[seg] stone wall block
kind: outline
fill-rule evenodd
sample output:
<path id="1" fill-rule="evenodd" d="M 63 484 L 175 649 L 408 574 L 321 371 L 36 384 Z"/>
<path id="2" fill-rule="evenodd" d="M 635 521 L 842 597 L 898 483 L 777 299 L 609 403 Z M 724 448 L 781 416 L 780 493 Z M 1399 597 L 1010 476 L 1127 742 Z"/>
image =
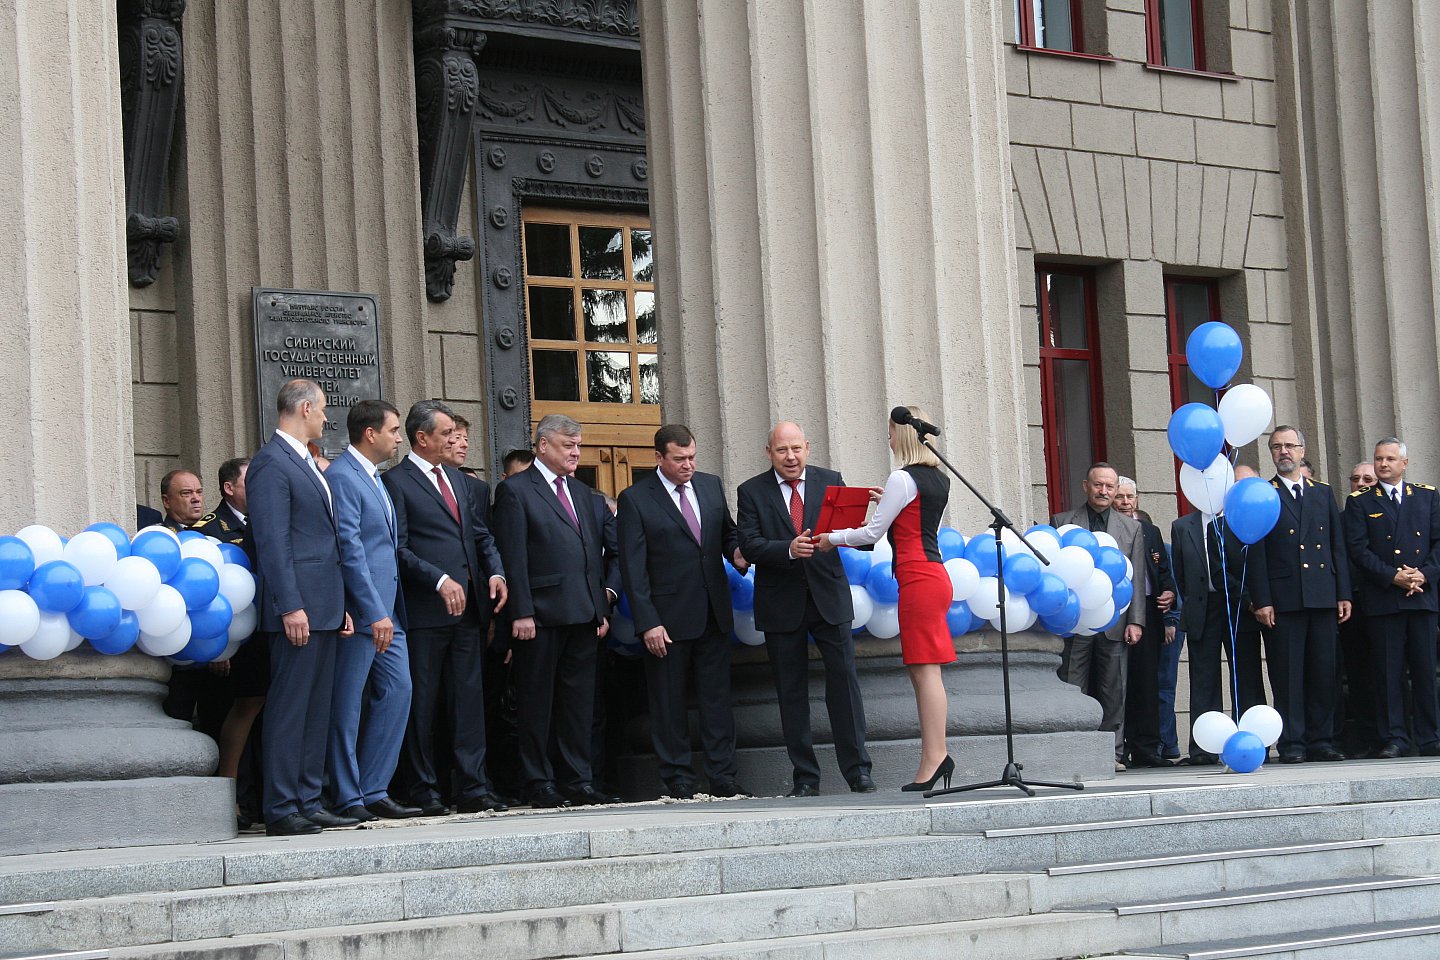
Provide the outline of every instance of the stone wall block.
<path id="1" fill-rule="evenodd" d="M 1101 153 L 1134 154 L 1136 145 L 1134 115 L 1130 110 L 1084 104 L 1077 104 L 1072 107 L 1073 139 L 1075 149 Z"/>
<path id="2" fill-rule="evenodd" d="M 1101 73 L 1102 101 L 1105 105 L 1149 111 L 1159 111 L 1162 105 L 1159 73 L 1145 69 L 1139 62 L 1128 62 L 1123 61 L 1104 65 L 1105 69 Z M 1143 48 L 1138 59 L 1144 61 Z"/>
<path id="3" fill-rule="evenodd" d="M 1056 236 L 1055 250 L 1045 252 L 1073 255 L 1082 255 L 1066 151 L 1038 150 L 1037 156 L 1044 184 L 1044 195 L 1048 202 L 1051 220 Z"/>
<path id="4" fill-rule="evenodd" d="M 1096 103 L 1100 103 L 1100 70 L 1110 64 L 1101 64 L 1095 61 L 1054 56 L 1030 55 L 1030 95 L 1037 98 Z"/>
<path id="5" fill-rule="evenodd" d="M 1137 151 L 1140 155 L 1152 158 L 1185 161 L 1194 161 L 1196 156 L 1195 120 L 1188 117 L 1162 114 L 1137 114 L 1135 118 Z"/>
<path id="6" fill-rule="evenodd" d="M 1046 100 L 1011 95 L 1008 99 L 1011 136 L 1012 143 L 1038 146 L 1067 148 L 1073 145 L 1071 105 L 1062 101 Z"/>
<path id="7" fill-rule="evenodd" d="M 1200 220 L 1204 181 L 1204 168 L 1191 164 L 1180 164 L 1176 169 L 1175 248 L 1174 263 L 1186 265 L 1200 265 Z"/>
<path id="8" fill-rule="evenodd" d="M 1205 77 L 1166 73 L 1160 75 L 1162 109 L 1167 113 L 1218 118 L 1224 116 L 1223 89 L 1236 84 Z"/>
<path id="9" fill-rule="evenodd" d="M 1272 37 L 1267 33 L 1232 30 L 1230 35 L 1232 71 L 1240 76 L 1266 80 L 1275 80 L 1274 54 Z"/>
<path id="10" fill-rule="evenodd" d="M 1195 120 L 1195 140 L 1199 163 L 1271 171 L 1279 170 L 1278 142 L 1274 129 L 1262 126 L 1204 119 Z"/>
<path id="11" fill-rule="evenodd" d="M 1099 187 L 1099 200 L 1101 208 L 1101 219 L 1105 237 L 1106 255 L 1112 259 L 1125 259 L 1129 257 L 1129 236 L 1126 200 L 1126 184 L 1122 158 L 1107 155 L 1094 157 L 1096 179 Z"/>
<path id="12" fill-rule="evenodd" d="M 1283 269 L 1286 265 L 1286 252 L 1284 226 L 1285 221 L 1280 218 L 1251 216 L 1250 225 L 1246 249 L 1245 266 L 1264 269 Z"/>
<path id="13" fill-rule="evenodd" d="M 1081 251 L 1086 256 L 1100 258 L 1107 256 L 1106 240 L 1101 209 L 1101 202 L 1094 155 L 1070 150 L 1066 155 Z"/>

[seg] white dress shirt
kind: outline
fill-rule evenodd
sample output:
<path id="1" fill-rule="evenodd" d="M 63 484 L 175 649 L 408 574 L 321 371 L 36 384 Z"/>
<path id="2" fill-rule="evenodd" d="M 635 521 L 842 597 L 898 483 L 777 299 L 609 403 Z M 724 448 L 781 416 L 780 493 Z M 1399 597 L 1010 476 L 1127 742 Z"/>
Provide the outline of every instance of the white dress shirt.
<path id="1" fill-rule="evenodd" d="M 881 499 L 864 527 L 833 531 L 827 534 L 830 543 L 837 545 L 856 546 L 872 545 L 880 540 L 903 509 L 918 497 L 918 489 L 912 476 L 906 470 L 895 470 L 887 479 Z"/>
<path id="2" fill-rule="evenodd" d="M 1380 485 L 1387 499 L 1392 499 L 1398 506 L 1404 499 L 1403 482 L 1399 484 L 1389 484 L 1381 481 Z"/>
<path id="3" fill-rule="evenodd" d="M 319 480 L 327 500 L 327 504 L 333 516 L 333 498 L 327 482 L 306 445 L 282 430 L 276 429 L 276 436 L 282 438 L 313 471 L 315 475 Z"/>

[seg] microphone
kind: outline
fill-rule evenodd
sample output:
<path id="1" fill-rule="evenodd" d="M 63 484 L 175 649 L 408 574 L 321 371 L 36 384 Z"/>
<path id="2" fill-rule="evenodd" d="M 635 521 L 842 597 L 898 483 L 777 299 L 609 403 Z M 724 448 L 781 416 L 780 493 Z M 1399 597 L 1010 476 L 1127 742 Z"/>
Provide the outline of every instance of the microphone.
<path id="1" fill-rule="evenodd" d="M 940 428 L 914 416 L 906 406 L 897 406 L 891 410 L 890 420 L 899 425 L 904 425 L 908 424 L 914 427 L 920 439 L 928 435 L 938 436 L 941 432 Z"/>

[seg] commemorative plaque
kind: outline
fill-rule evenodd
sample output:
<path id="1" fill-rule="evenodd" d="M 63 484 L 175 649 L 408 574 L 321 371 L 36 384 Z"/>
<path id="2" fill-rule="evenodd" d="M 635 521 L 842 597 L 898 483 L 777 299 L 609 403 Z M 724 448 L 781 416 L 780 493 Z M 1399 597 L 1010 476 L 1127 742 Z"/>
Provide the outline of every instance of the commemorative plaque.
<path id="1" fill-rule="evenodd" d="M 289 379 L 304 378 L 317 382 L 325 392 L 327 400 L 325 432 L 318 444 L 326 458 L 335 458 L 347 444 L 346 419 L 350 408 L 361 399 L 382 398 L 379 362 L 379 322 L 377 297 L 371 294 L 277 289 L 254 287 L 252 293 L 257 362 L 260 440 L 264 444 L 277 427 L 276 399 L 280 386 Z"/>

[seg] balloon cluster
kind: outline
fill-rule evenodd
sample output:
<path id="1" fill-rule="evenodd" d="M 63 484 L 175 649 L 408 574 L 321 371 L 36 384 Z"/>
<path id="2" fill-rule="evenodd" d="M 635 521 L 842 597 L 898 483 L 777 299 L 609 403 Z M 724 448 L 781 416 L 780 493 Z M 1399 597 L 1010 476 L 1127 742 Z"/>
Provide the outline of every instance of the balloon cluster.
<path id="1" fill-rule="evenodd" d="M 171 657 L 178 662 L 204 662 L 227 658 L 255 630 L 257 615 L 253 602 L 257 588 L 245 552 L 233 544 L 222 544 L 196 531 L 173 532 L 162 526 L 146 527 L 132 541 L 119 525 L 101 521 L 65 541 L 49 527 L 28 525 L 14 536 L 0 536 L 0 652 L 13 646 L 32 659 L 49 660 L 88 641 L 99 653 L 115 655 L 136 648 L 149 655 Z"/>
<path id="2" fill-rule="evenodd" d="M 1229 528 L 1242 543 L 1253 544 L 1266 537 L 1278 519 L 1282 507 L 1276 489 L 1257 476 L 1234 481 L 1234 450 L 1257 439 L 1268 427 L 1273 415 L 1273 404 L 1266 390 L 1253 384 L 1229 385 L 1241 364 L 1243 349 L 1239 335 L 1227 324 L 1213 320 L 1197 327 L 1187 340 L 1186 355 L 1192 373 L 1211 389 L 1226 391 L 1216 407 L 1192 401 L 1173 412 L 1166 429 L 1170 446 L 1182 463 L 1178 480 L 1188 501 L 1208 515 L 1224 514 Z M 1225 444 L 1232 448 L 1231 456 L 1225 456 Z"/>
<path id="3" fill-rule="evenodd" d="M 1238 773 L 1250 773 L 1263 765 L 1270 747 L 1278 741 L 1282 728 L 1282 718 L 1274 708 L 1261 704 L 1252 707 L 1245 711 L 1238 724 L 1223 712 L 1209 711 L 1195 718 L 1192 727 L 1192 736 L 1197 748 L 1218 755 L 1226 766 Z"/>

